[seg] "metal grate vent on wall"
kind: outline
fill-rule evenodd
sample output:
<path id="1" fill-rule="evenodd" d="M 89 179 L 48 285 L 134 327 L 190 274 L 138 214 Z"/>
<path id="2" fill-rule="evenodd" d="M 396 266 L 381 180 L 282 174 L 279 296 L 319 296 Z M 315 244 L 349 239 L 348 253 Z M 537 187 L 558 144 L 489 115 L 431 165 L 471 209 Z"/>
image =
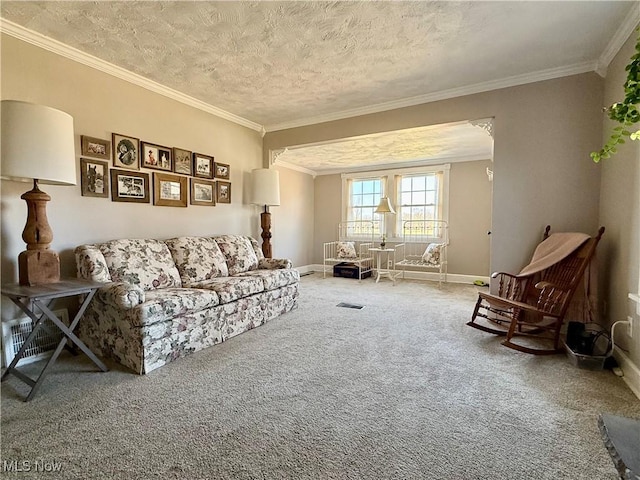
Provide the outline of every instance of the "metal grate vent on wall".
<path id="1" fill-rule="evenodd" d="M 22 317 L 14 320 L 2 322 L 3 354 L 3 362 L 5 367 L 9 365 L 32 331 L 32 322 L 30 318 L 26 317 Z M 17 366 L 24 365 L 34 362 L 50 355 L 64 335 L 49 319 L 45 319 L 45 326 L 49 328 L 40 328 L 34 341 L 31 342 Z M 68 313 L 66 309 L 61 309 L 54 312 L 63 322 L 68 325 Z"/>

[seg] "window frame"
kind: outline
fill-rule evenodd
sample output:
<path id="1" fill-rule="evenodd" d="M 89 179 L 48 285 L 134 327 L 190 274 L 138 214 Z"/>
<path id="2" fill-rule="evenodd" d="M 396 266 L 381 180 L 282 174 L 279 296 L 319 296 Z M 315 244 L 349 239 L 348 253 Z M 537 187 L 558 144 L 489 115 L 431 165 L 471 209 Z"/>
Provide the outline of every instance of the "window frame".
<path id="1" fill-rule="evenodd" d="M 373 170 L 342 174 L 342 207 L 341 222 L 353 221 L 348 218 L 350 206 L 350 184 L 351 180 L 380 179 L 382 183 L 382 196 L 388 196 L 397 214 L 386 214 L 386 218 L 384 234 L 389 242 L 402 242 L 402 227 L 399 214 L 401 210 L 400 199 L 400 183 L 403 176 L 416 176 L 422 174 L 426 175 L 440 172 L 442 176 L 438 196 L 438 210 L 440 215 L 437 219 L 449 222 L 449 184 L 450 162 L 445 164 L 429 165 L 416 167 L 380 170 Z M 374 221 L 379 223 L 382 221 L 382 216 Z"/>
<path id="2" fill-rule="evenodd" d="M 342 174 L 342 205 L 341 220 L 343 223 L 348 222 L 356 222 L 359 220 L 349 219 L 349 210 L 352 208 L 350 202 L 351 196 L 350 187 L 352 180 L 379 180 L 381 183 L 381 196 L 385 196 L 387 189 L 387 180 L 385 175 L 381 175 L 376 171 L 372 171 L 368 172 L 347 174 Z M 374 236 L 380 236 L 382 232 L 378 233 L 379 219 L 375 219 L 375 214 L 372 220 L 374 223 Z M 355 240 L 366 238 L 370 238 L 370 235 L 366 235 L 361 237 L 353 235 L 348 238 Z"/>

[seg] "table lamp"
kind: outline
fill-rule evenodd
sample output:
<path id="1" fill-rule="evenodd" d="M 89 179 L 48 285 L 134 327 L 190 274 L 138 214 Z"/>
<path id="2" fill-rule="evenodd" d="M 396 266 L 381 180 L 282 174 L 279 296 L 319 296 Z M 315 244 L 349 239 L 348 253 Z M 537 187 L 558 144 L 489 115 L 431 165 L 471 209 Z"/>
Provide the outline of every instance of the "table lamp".
<path id="1" fill-rule="evenodd" d="M 386 214 L 390 213 L 394 214 L 396 213 L 391 204 L 388 197 L 381 197 L 379 204 L 374 212 L 374 213 L 381 214 L 383 219 L 382 226 L 382 240 L 380 246 L 382 248 L 384 248 L 386 244 Z"/>
<path id="2" fill-rule="evenodd" d="M 73 118 L 66 113 L 49 107 L 13 100 L 1 100 L 0 179 L 27 182 L 33 182 L 33 189 L 20 196 L 27 202 L 28 215 L 22 237 L 26 244 L 26 250 L 20 253 L 18 258 L 19 284 L 27 286 L 57 282 L 60 278 L 60 262 L 58 254 L 49 248 L 53 238 L 53 233 L 47 219 L 46 204 L 52 197 L 39 189 L 39 183 L 58 185 L 76 185 L 76 175 Z"/>
<path id="3" fill-rule="evenodd" d="M 274 169 L 264 169 L 256 169 L 252 170 L 251 203 L 264 206 L 264 210 L 261 214 L 261 224 L 262 232 L 261 236 L 263 240 L 262 247 L 263 254 L 267 258 L 272 258 L 272 247 L 270 241 L 272 236 L 270 231 L 271 227 L 271 215 L 268 208 L 270 206 L 280 206 L 279 172 Z"/>

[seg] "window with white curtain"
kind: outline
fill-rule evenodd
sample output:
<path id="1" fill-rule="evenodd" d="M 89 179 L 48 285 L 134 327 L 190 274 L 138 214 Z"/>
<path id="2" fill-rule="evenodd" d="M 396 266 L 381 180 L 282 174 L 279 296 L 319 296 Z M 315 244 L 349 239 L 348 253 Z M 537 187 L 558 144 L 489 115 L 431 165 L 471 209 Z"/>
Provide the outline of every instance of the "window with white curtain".
<path id="1" fill-rule="evenodd" d="M 343 174 L 343 221 L 375 221 L 377 226 L 384 225 L 386 237 L 390 240 L 400 241 L 402 237 L 402 225 L 407 220 L 448 220 L 448 202 L 449 164 L 445 164 L 383 171 Z M 389 214 L 384 218 L 374 212 L 382 196 L 387 196 L 396 211 L 395 215 Z M 384 232 L 377 230 L 375 235 L 380 235 Z"/>
<path id="2" fill-rule="evenodd" d="M 343 209 L 343 221 L 356 222 L 375 222 L 375 227 L 374 234 L 377 235 L 381 234 L 378 223 L 379 219 L 374 212 L 378 205 L 383 194 L 386 180 L 386 177 L 372 177 L 370 173 L 369 175 L 361 178 L 343 178 L 343 196 L 346 200 L 346 209 Z M 367 227 L 358 228 L 354 226 L 350 229 L 352 234 L 357 235 L 358 230 L 370 234 L 370 229 Z"/>

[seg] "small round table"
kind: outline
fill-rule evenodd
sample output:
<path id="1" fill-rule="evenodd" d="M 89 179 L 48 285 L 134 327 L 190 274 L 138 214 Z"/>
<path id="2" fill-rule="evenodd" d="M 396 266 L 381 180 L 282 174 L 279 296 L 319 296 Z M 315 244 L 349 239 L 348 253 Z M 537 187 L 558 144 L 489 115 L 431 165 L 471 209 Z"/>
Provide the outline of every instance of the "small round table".
<path id="1" fill-rule="evenodd" d="M 377 284 L 382 276 L 386 276 L 391 279 L 394 285 L 398 274 L 395 269 L 395 263 L 392 263 L 392 268 L 389 267 L 390 261 L 389 255 L 396 250 L 392 248 L 369 248 L 370 252 L 376 252 L 376 269 L 377 275 L 376 282 Z M 382 266 L 382 254 L 386 252 L 386 266 L 384 269 Z"/>

